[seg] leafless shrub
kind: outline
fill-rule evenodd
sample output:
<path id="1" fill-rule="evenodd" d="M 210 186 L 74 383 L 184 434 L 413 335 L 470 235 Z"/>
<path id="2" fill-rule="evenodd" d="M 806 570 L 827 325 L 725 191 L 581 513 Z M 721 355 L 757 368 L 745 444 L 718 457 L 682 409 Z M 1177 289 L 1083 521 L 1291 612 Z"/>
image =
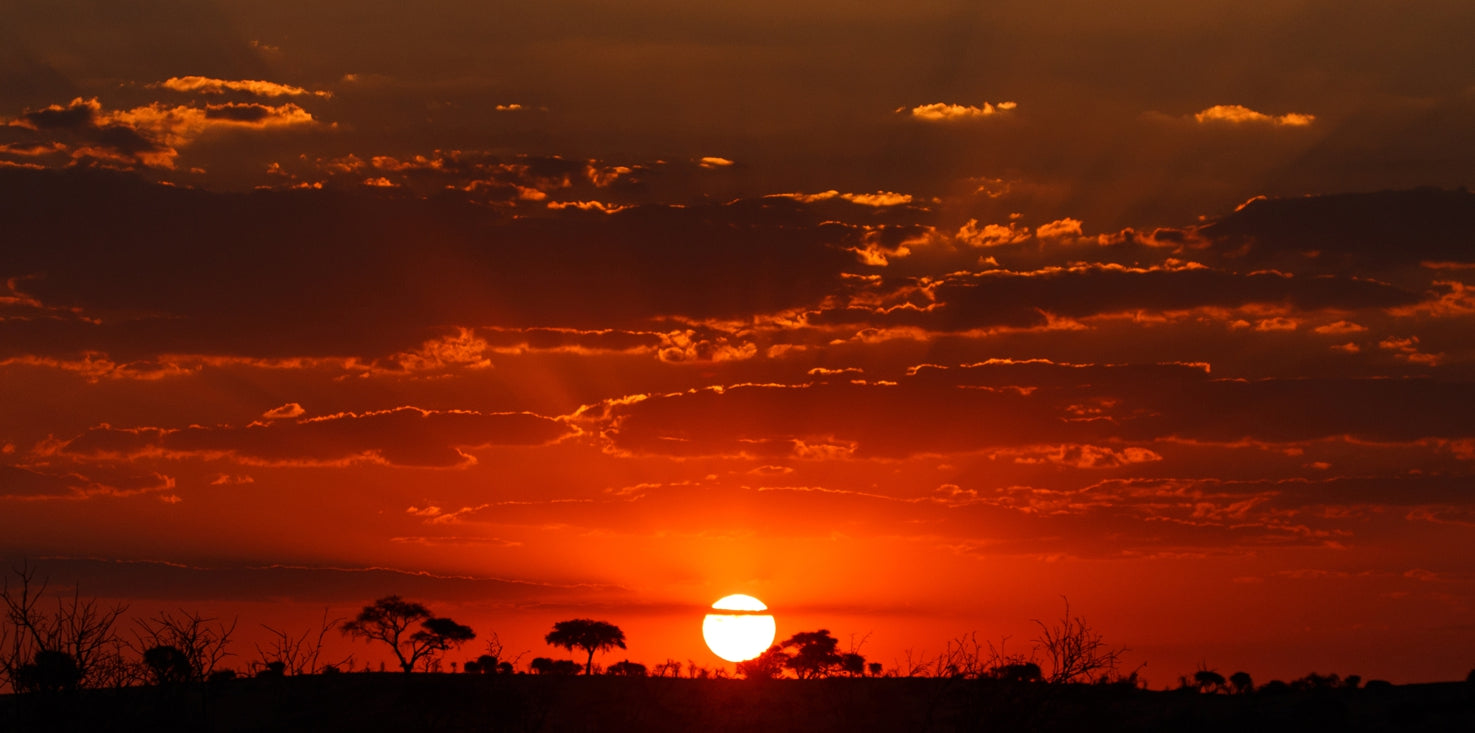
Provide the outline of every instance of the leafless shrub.
<path id="1" fill-rule="evenodd" d="M 85 687 L 99 687 L 125 684 L 129 677 L 122 653 L 124 645 L 119 636 L 118 621 L 127 608 L 123 604 L 107 605 L 95 599 L 83 599 L 75 587 L 71 595 L 57 594 L 55 610 L 48 612 L 42 608 L 49 582 L 45 578 L 37 579 L 37 570 L 26 563 L 12 570 L 13 577 L 7 576 L 0 588 L 0 600 L 4 606 L 4 622 L 0 627 L 0 681 L 14 689 L 16 674 L 43 652 L 58 653 L 70 657 L 78 673 L 78 685 Z"/>
<path id="2" fill-rule="evenodd" d="M 261 625 L 274 636 L 265 648 L 256 644 L 259 668 L 270 669 L 279 664 L 283 673 L 288 675 L 317 674 L 327 667 L 339 668 L 352 663 L 352 654 L 335 662 L 322 663 L 324 641 L 330 631 L 335 630 L 346 618 L 328 618 L 328 610 L 324 609 L 322 619 L 316 631 L 307 630 L 297 637 L 267 625 Z"/>
<path id="3" fill-rule="evenodd" d="M 190 681 L 200 681 L 210 676 L 224 658 L 232 654 L 226 649 L 238 622 L 234 618 L 228 625 L 214 618 L 180 610 L 177 615 L 166 611 L 151 619 L 136 619 L 135 640 L 130 646 L 141 656 L 150 649 L 161 647 L 171 647 L 181 652 L 188 663 Z"/>
<path id="4" fill-rule="evenodd" d="M 1112 648 L 1104 642 L 1102 634 L 1091 627 L 1080 617 L 1071 615 L 1069 601 L 1065 598 L 1065 609 L 1060 621 L 1048 625 L 1036 618 L 1035 623 L 1040 629 L 1040 636 L 1035 639 L 1037 648 L 1052 665 L 1047 680 L 1054 683 L 1112 681 L 1120 678 L 1117 667 L 1127 648 Z"/>

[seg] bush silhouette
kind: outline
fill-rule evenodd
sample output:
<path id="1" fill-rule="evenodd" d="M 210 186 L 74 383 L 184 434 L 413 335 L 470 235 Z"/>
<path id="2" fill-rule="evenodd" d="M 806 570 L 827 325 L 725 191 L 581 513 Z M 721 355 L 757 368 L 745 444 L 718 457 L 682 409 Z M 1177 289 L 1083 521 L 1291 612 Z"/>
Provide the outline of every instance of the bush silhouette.
<path id="1" fill-rule="evenodd" d="M 184 683 L 192 680 L 196 676 L 187 654 L 175 647 L 162 645 L 149 648 L 144 652 L 143 660 L 151 678 L 156 685 L 164 686 Z"/>
<path id="2" fill-rule="evenodd" d="M 647 677 L 647 668 L 642 664 L 631 662 L 628 659 L 609 666 L 607 674 L 619 676 L 636 677 Z"/>
<path id="3" fill-rule="evenodd" d="M 993 676 L 998 679 L 1014 683 L 1035 682 L 1043 680 L 1043 674 L 1039 664 L 1032 662 L 1013 662 L 998 666 L 993 671 Z"/>
<path id="4" fill-rule="evenodd" d="M 73 657 L 63 652 L 48 650 L 43 650 L 36 653 L 32 663 L 21 665 L 15 672 L 15 687 L 18 692 L 52 692 L 75 689 L 81 683 L 82 673 Z"/>
<path id="5" fill-rule="evenodd" d="M 535 674 L 544 675 L 559 675 L 570 676 L 579 674 L 580 668 L 575 662 L 568 660 L 554 660 L 542 657 L 536 657 L 530 663 L 530 668 Z"/>

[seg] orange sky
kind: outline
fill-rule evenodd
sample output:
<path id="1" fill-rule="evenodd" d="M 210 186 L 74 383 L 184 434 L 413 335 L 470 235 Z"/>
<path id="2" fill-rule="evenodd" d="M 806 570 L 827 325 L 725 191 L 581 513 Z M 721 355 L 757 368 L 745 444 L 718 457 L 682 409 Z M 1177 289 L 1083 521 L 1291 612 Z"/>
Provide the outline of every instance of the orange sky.
<path id="1" fill-rule="evenodd" d="M 1036 620 L 1058 617 L 1064 596 L 1157 687 L 1204 666 L 1269 678 L 1333 672 L 1408 681 L 1462 678 L 1475 661 L 1475 419 L 1475 197 L 1464 190 L 1475 167 L 1475 9 L 1467 2 L 1252 2 L 998 3 L 554 3 L 493 9 L 482 3 L 0 1 L 0 443 L 0 556 L 32 559 L 56 583 L 149 607 L 204 608 L 259 623 L 308 625 L 399 592 L 537 657 L 554 620 L 591 615 L 625 627 L 633 661 L 716 660 L 700 642 L 702 608 L 727 593 L 753 593 L 775 610 L 780 636 L 825 627 L 890 668 L 967 633 L 1025 652 Z"/>

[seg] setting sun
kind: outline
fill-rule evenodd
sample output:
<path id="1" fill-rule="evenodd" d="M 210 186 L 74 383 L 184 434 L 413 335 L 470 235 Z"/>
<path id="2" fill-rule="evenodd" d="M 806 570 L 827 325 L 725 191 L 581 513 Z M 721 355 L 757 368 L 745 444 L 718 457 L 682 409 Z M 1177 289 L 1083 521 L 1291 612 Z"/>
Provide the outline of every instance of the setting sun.
<path id="1" fill-rule="evenodd" d="M 703 621 L 703 636 L 710 650 L 719 657 L 730 662 L 740 662 L 759 657 L 772 643 L 776 634 L 776 625 L 773 615 L 765 613 L 767 606 L 752 596 L 736 594 L 722 598 L 713 604 L 711 608 L 722 613 L 709 613 Z"/>

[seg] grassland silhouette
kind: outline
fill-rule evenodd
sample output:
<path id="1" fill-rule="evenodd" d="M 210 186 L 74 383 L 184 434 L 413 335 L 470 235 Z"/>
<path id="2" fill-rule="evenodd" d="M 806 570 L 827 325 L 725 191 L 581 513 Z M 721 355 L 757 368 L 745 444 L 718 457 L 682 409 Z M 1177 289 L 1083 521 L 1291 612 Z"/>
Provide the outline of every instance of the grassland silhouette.
<path id="1" fill-rule="evenodd" d="M 241 666 L 227 666 L 237 623 L 184 611 L 128 620 L 126 606 L 52 592 L 33 566 L 15 567 L 0 590 L 0 731 L 555 731 L 572 730 L 655 731 L 729 730 L 806 731 L 1136 731 L 1475 730 L 1475 670 L 1463 681 L 1406 685 L 1321 673 L 1256 685 L 1245 670 L 1226 675 L 1206 667 L 1179 677 L 1176 687 L 1153 691 L 1124 662 L 1128 649 L 1107 644 L 1102 634 L 1069 608 L 1056 621 L 1035 621 L 1039 631 L 1028 652 L 1009 654 L 972 634 L 953 640 L 941 654 L 886 667 L 840 645 L 829 629 L 798 632 L 729 671 L 671 659 L 650 666 L 625 659 L 601 666 L 595 656 L 626 647 L 625 632 L 609 621 L 579 618 L 556 622 L 542 641 L 584 659 L 508 658 L 496 633 L 486 634 L 480 655 L 461 651 L 479 636 L 469 627 L 435 614 L 425 604 L 389 594 L 366 605 L 352 620 L 324 616 L 318 627 L 295 634 L 264 626 L 274 637 Z M 323 643 L 336 632 L 395 656 L 399 670 L 325 656 Z"/>

